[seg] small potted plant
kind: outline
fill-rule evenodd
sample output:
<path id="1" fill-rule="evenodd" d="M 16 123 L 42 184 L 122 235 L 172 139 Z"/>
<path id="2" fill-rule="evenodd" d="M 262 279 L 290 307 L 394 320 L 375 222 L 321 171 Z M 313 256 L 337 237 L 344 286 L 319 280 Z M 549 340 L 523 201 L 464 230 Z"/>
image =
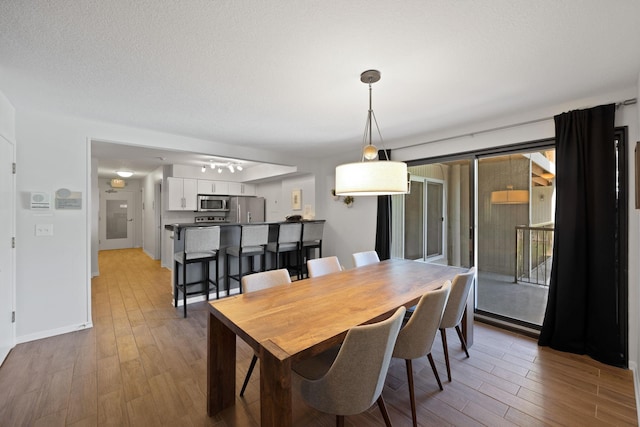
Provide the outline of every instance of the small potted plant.
<path id="1" fill-rule="evenodd" d="M 353 196 L 345 196 L 343 201 L 348 208 L 352 207 L 353 203 L 355 200 Z"/>

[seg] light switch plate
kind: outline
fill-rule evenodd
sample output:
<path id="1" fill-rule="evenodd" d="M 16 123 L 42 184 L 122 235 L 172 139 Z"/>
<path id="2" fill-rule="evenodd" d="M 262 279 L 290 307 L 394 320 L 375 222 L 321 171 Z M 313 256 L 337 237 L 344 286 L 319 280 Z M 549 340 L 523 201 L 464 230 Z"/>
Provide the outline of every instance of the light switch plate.
<path id="1" fill-rule="evenodd" d="M 35 229 L 35 235 L 38 236 L 53 236 L 53 224 L 36 224 Z"/>

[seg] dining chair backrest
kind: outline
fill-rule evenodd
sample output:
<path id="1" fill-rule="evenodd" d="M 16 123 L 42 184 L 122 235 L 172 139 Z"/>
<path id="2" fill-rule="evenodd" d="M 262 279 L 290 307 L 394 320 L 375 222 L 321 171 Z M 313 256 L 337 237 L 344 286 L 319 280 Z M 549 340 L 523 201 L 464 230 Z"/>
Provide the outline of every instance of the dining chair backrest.
<path id="1" fill-rule="evenodd" d="M 314 381 L 302 381 L 301 390 L 303 397 L 317 409 L 323 412 L 342 415 L 351 415 L 363 412 L 373 405 L 381 394 L 384 384 L 396 339 L 401 326 L 405 311 L 405 307 L 399 307 L 391 317 L 386 320 L 376 323 L 353 327 L 348 331 L 335 359 L 324 376 Z"/>
<path id="2" fill-rule="evenodd" d="M 355 267 L 358 267 L 376 263 L 380 261 L 379 257 L 376 251 L 367 251 L 363 252 L 353 253 L 352 256 L 353 262 Z"/>
<path id="3" fill-rule="evenodd" d="M 279 285 L 291 283 L 291 279 L 287 269 L 281 269 L 277 270 L 273 270 L 246 275 L 242 277 L 242 285 L 244 292 L 252 292 L 268 288 Z"/>
<path id="4" fill-rule="evenodd" d="M 208 257 L 215 255 L 215 251 L 219 250 L 220 244 L 220 226 L 214 226 L 212 227 L 189 227 L 184 230 L 185 234 L 184 252 L 186 255 L 186 259 L 201 258 Z"/>
<path id="5" fill-rule="evenodd" d="M 449 297 L 451 287 L 451 283 L 448 279 L 440 288 L 435 290 L 426 292 L 420 299 L 409 320 L 400 331 L 393 354 L 394 357 L 405 359 L 415 359 L 429 354 L 438 331 L 446 303 Z"/>
<path id="6" fill-rule="evenodd" d="M 342 271 L 342 268 L 338 259 L 335 255 L 328 257 L 313 259 L 307 261 L 307 268 L 309 277 L 316 277 L 336 272 Z"/>
<path id="7" fill-rule="evenodd" d="M 475 275 L 475 267 L 471 267 L 468 272 L 456 275 L 452 282 L 451 290 L 448 301 L 443 314 L 440 326 L 443 329 L 457 326 L 461 321 L 463 316 L 467 301 L 473 282 Z"/>

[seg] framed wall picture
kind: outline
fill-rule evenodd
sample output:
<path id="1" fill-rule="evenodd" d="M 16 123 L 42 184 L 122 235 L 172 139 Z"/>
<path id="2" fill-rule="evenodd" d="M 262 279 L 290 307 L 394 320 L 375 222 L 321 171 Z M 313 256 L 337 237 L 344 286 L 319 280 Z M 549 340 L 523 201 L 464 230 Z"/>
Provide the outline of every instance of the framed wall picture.
<path id="1" fill-rule="evenodd" d="M 301 210 L 302 208 L 302 196 L 300 188 L 295 190 L 292 190 L 291 197 L 291 202 L 292 210 Z"/>

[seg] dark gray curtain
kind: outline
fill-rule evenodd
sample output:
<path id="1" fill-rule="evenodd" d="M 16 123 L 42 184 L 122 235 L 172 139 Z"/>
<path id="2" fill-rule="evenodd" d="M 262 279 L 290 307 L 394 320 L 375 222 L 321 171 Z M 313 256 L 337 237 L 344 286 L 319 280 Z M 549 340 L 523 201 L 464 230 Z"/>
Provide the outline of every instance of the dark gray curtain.
<path id="1" fill-rule="evenodd" d="M 390 259 L 391 229 L 391 196 L 378 196 L 377 205 L 376 243 L 375 244 L 375 249 L 381 261 L 382 260 Z M 378 155 L 380 160 L 391 160 L 390 150 L 379 150 Z"/>
<path id="2" fill-rule="evenodd" d="M 547 308 L 538 344 L 563 351 L 589 355 L 595 359 L 611 365 L 622 366 L 626 365 L 626 350 L 618 318 L 618 293 L 616 277 L 616 153 L 614 143 L 614 122 L 615 106 L 611 104 L 562 114 L 555 117 L 556 139 L 556 218 L 551 278 Z"/>

